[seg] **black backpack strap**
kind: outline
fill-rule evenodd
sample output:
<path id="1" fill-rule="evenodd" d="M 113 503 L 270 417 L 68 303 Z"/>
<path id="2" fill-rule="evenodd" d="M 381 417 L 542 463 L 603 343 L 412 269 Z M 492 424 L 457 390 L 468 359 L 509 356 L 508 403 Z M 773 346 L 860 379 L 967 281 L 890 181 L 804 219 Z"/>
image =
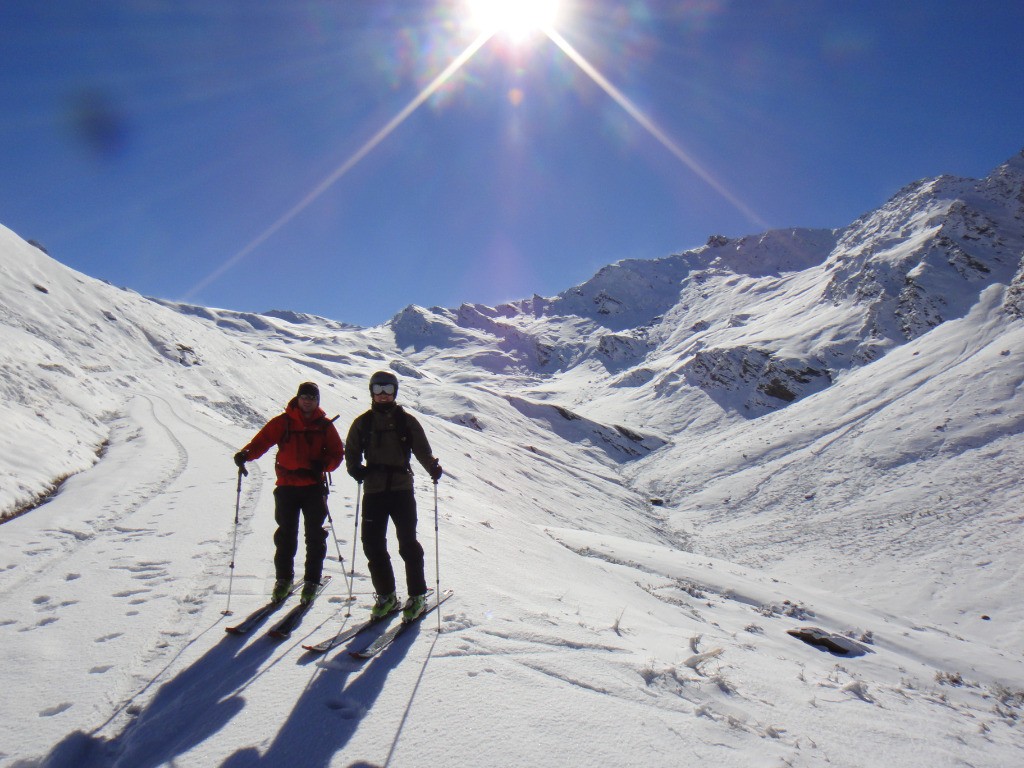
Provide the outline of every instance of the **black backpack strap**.
<path id="1" fill-rule="evenodd" d="M 359 436 L 360 446 L 361 451 L 364 457 L 371 441 L 371 427 L 372 411 L 366 411 L 357 418 L 356 424 Z"/>
<path id="2" fill-rule="evenodd" d="M 409 468 L 412 451 L 411 440 L 408 424 L 408 417 L 404 410 L 399 406 L 396 411 L 396 429 L 406 454 L 406 464 Z"/>

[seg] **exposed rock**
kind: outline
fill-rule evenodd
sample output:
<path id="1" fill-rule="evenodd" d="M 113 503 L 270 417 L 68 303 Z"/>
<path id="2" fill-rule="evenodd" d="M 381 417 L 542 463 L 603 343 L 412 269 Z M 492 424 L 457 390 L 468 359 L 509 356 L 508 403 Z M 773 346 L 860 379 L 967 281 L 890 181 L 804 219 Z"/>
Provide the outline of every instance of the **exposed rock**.
<path id="1" fill-rule="evenodd" d="M 768 350 L 748 347 L 737 347 L 728 349 L 715 348 L 698 351 L 683 367 L 684 374 L 691 385 L 700 387 L 724 407 L 740 407 L 754 414 L 770 411 L 824 389 L 831 384 L 831 375 L 821 366 L 810 365 L 806 361 L 783 358 Z"/>

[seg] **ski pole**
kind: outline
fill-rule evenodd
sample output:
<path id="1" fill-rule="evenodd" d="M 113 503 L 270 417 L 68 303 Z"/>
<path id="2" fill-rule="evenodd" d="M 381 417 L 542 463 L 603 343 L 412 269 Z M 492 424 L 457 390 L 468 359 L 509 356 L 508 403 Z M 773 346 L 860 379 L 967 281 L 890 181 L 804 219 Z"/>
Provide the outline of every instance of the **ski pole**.
<path id="1" fill-rule="evenodd" d="M 237 475 L 237 487 L 233 535 L 232 552 L 229 569 L 230 573 L 229 580 L 229 588 L 226 608 L 221 614 L 227 616 L 232 615 L 230 608 L 230 603 L 233 585 L 233 578 L 235 566 L 235 560 L 239 522 L 240 501 L 243 472 L 245 471 L 243 467 L 239 467 Z"/>
<path id="2" fill-rule="evenodd" d="M 361 481 L 357 481 L 357 487 L 355 513 L 354 531 L 353 536 L 353 552 L 351 562 L 351 569 L 349 583 L 348 611 L 345 616 L 351 616 L 351 606 L 354 600 L 353 593 L 355 574 L 354 568 L 356 556 L 356 550 L 358 539 L 358 533 L 360 513 L 361 489 Z"/>
<path id="3" fill-rule="evenodd" d="M 327 519 L 330 525 L 332 535 L 335 542 L 338 559 L 341 566 L 343 575 L 345 575 L 344 560 L 340 548 L 340 544 L 338 539 L 333 521 L 327 502 L 327 497 L 329 494 L 329 481 L 330 476 L 328 473 L 328 479 L 325 480 L 324 487 L 325 509 L 327 514 Z M 351 597 L 351 586 L 349 583 L 349 593 Z M 346 582 L 348 582 L 347 575 Z"/>
<path id="4" fill-rule="evenodd" d="M 436 577 L 436 588 L 435 592 L 437 601 L 441 600 L 440 581 L 439 546 L 438 482 L 435 478 L 434 483 L 434 507 L 435 529 L 435 555 Z M 440 610 L 437 611 L 438 632 L 440 635 L 441 629 L 441 625 Z"/>

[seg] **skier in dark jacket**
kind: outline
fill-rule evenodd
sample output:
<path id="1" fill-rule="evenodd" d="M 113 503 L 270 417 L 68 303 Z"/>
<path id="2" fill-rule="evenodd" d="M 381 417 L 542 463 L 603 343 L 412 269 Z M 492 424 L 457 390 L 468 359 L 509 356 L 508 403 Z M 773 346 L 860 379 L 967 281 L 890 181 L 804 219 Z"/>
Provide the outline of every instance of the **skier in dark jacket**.
<path id="1" fill-rule="evenodd" d="M 315 383 L 305 382 L 300 385 L 296 396 L 288 404 L 285 412 L 271 419 L 248 444 L 234 456 L 235 463 L 244 472 L 245 462 L 258 459 L 274 445 L 279 446 L 275 464 L 277 483 L 275 490 L 275 517 L 278 527 L 274 535 L 276 579 L 271 598 L 275 603 L 282 600 L 291 592 L 294 576 L 294 559 L 297 551 L 300 511 L 304 523 L 306 554 L 301 601 L 306 604 L 314 600 L 322 575 L 323 563 L 327 552 L 325 522 L 327 516 L 325 472 L 331 472 L 340 466 L 344 453 L 340 437 L 334 425 L 319 406 L 319 389 Z"/>
<path id="2" fill-rule="evenodd" d="M 370 378 L 371 409 L 354 420 L 345 440 L 346 471 L 362 486 L 362 543 L 377 600 L 371 612 L 374 617 L 384 616 L 397 608 L 396 581 L 386 540 L 388 521 L 393 519 L 404 565 L 409 598 L 404 607 L 403 621 L 412 621 L 425 610 L 427 589 L 424 566 L 424 551 L 416 536 L 417 514 L 410 457 L 414 456 L 436 484 L 443 473 L 418 420 L 397 404 L 398 378 L 389 371 L 378 371 Z"/>

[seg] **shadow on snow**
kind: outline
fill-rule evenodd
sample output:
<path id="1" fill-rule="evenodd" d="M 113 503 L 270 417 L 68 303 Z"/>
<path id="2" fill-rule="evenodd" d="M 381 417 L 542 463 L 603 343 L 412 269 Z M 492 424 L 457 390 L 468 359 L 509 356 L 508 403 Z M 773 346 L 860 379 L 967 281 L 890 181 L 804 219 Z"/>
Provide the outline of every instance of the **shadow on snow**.
<path id="1" fill-rule="evenodd" d="M 148 685 L 91 733 L 76 731 L 63 738 L 42 760 L 19 761 L 12 768 L 39 766 L 50 768 L 105 768 L 114 764 L 150 768 L 170 763 L 219 732 L 246 707 L 245 690 L 281 660 L 263 666 L 280 645 L 260 635 L 244 646 L 244 638 L 228 634 L 196 661 L 160 687 L 149 703 L 136 713 L 133 701 L 144 693 Z M 346 746 L 377 699 L 390 672 L 398 665 L 419 633 L 419 626 L 411 628 L 382 654 L 362 665 L 348 658 L 349 650 L 360 647 L 368 640 L 364 634 L 339 651 L 337 666 L 317 667 L 308 685 L 298 693 L 296 704 L 266 752 L 261 755 L 255 747 L 242 748 L 224 760 L 223 768 L 266 767 L 300 765 L 312 768 L 330 765 L 334 755 Z M 98 734 L 122 711 L 134 715 L 118 734 L 110 738 Z M 409 711 L 407 707 L 387 755 L 388 762 L 396 746 Z M 219 621 L 191 642 L 220 625 Z"/>
<path id="2" fill-rule="evenodd" d="M 408 630 L 380 655 L 362 664 L 348 658 L 349 649 L 343 649 L 337 656 L 337 666 L 320 668 L 297 701 L 295 707 L 267 750 L 261 756 L 255 747 L 239 750 L 225 761 L 220 768 L 274 768 L 298 765 L 310 768 L 325 768 L 330 765 L 335 755 L 349 743 L 382 691 L 389 675 L 406 654 L 421 630 L 418 624 Z M 372 768 L 389 765 L 396 749 L 421 681 L 434 650 L 432 645 L 390 745 L 379 745 L 384 761 L 355 760 L 349 768 Z M 362 647 L 365 637 L 352 643 L 352 648 Z"/>

